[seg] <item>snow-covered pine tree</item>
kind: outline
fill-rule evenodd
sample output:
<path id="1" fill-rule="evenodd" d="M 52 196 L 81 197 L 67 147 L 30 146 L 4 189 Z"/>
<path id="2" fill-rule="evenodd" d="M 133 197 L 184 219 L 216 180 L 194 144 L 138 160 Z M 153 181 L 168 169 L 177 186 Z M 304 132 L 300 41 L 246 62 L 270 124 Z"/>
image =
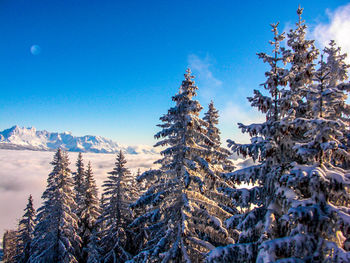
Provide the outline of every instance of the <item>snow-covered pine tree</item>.
<path id="1" fill-rule="evenodd" d="M 97 225 L 90 236 L 90 239 L 87 248 L 87 263 L 99 263 L 103 262 L 102 250 L 100 246 L 101 244 L 100 245 L 99 229 Z"/>
<path id="2" fill-rule="evenodd" d="M 349 163 L 350 156 L 347 150 L 347 136 L 349 132 L 349 106 L 346 102 L 347 97 L 346 90 L 349 90 L 350 85 L 343 82 L 347 77 L 346 71 L 349 67 L 344 60 L 346 56 L 341 54 L 334 41 L 330 41 L 330 47 L 325 47 L 324 52 L 327 56 L 327 62 L 324 61 L 323 55 L 321 55 L 320 66 L 315 74 L 314 83 L 311 87 L 307 98 L 312 106 L 313 118 L 304 119 L 297 119 L 298 123 L 307 127 L 307 132 L 302 136 L 306 137 L 295 147 L 305 163 L 318 163 L 322 165 L 326 158 L 326 163 L 331 163 L 338 166 L 343 166 Z"/>
<path id="3" fill-rule="evenodd" d="M 281 47 L 281 43 L 284 39 L 284 33 L 279 34 L 278 29 L 279 22 L 271 25 L 274 36 L 273 40 L 268 42 L 273 48 L 272 55 L 262 52 L 257 54 L 259 58 L 269 65 L 270 69 L 265 73 L 266 81 L 261 86 L 269 93 L 265 95 L 258 90 L 254 90 L 254 97 L 248 97 L 251 106 L 257 108 L 257 110 L 266 115 L 266 122 L 259 124 L 246 125 L 239 123 L 238 125 L 243 133 L 248 133 L 252 138 L 250 144 L 244 145 L 235 144 L 233 141 L 229 140 L 229 146 L 234 146 L 233 150 L 244 157 L 249 156 L 256 160 L 265 162 L 269 166 L 279 164 L 283 162 L 289 163 L 287 159 L 288 154 L 284 154 L 285 149 L 290 147 L 285 139 L 288 132 L 285 123 L 282 119 L 290 108 L 289 104 L 290 100 L 286 95 L 285 88 L 288 78 L 288 71 L 284 66 L 286 58 L 281 53 L 285 50 Z"/>
<path id="4" fill-rule="evenodd" d="M 314 44 L 314 40 L 306 39 L 306 33 L 307 27 L 302 17 L 303 10 L 300 6 L 297 10 L 298 20 L 296 24 L 296 28 L 289 31 L 287 43 L 288 47 L 282 49 L 285 63 L 289 61 L 290 65 L 286 79 L 288 82 L 288 88 L 281 89 L 281 117 L 283 124 L 284 135 L 282 142 L 283 149 L 286 154 L 282 154 L 282 163 L 288 164 L 294 161 L 301 163 L 304 161 L 298 149 L 298 145 L 305 143 L 305 135 L 310 129 L 304 120 L 314 118 L 312 109 L 313 103 L 308 98 L 312 90 L 313 81 L 316 75 L 315 62 L 319 53 Z"/>
<path id="5" fill-rule="evenodd" d="M 163 129 L 154 136 L 158 139 L 164 138 L 154 146 L 168 146 L 161 152 L 163 158 L 155 162 L 161 165 L 161 169 L 145 171 L 137 180 L 148 180 L 148 189 L 132 207 L 144 207 L 145 213 L 135 219 L 131 226 L 142 226 L 146 238 L 142 250 L 129 262 L 199 262 L 203 260 L 205 253 L 217 246 L 234 242 L 222 222 L 231 216 L 217 201 L 221 195 L 207 183 L 207 178 L 215 178 L 215 174 L 207 160 L 213 154 L 205 145 L 215 146 L 209 138 L 206 130 L 208 123 L 198 117 L 202 108 L 199 102 L 193 99 L 196 95 L 197 88 L 191 75 L 191 71 L 188 69 L 179 91 L 180 92 L 171 98 L 177 104 L 168 110 L 167 114 L 160 118 L 163 123 L 158 126 Z"/>
<path id="6" fill-rule="evenodd" d="M 74 191 L 74 197 L 77 207 L 76 205 L 75 211 L 74 211 L 78 219 L 78 233 L 77 233 L 80 237 L 82 241 L 82 245 L 79 252 L 78 259 L 79 262 L 85 262 L 83 258 L 83 249 L 86 248 L 87 242 L 88 237 L 83 238 L 85 229 L 85 224 L 83 227 L 82 216 L 82 210 L 84 209 L 85 205 L 85 193 L 86 189 L 85 174 L 84 164 L 82 156 L 82 155 L 81 151 L 78 155 L 78 158 L 76 164 L 77 170 L 73 173 Z"/>
<path id="7" fill-rule="evenodd" d="M 347 66 L 344 61 L 344 56 L 340 55 L 339 50 L 335 47 L 335 43 L 331 41 L 331 47 L 324 50 L 327 55 L 326 63 L 321 56 L 320 66 L 315 75 L 315 83 L 310 87 L 306 102 L 313 107 L 313 116 L 307 114 L 294 120 L 295 126 L 306 127 L 305 132 L 298 133 L 300 138 L 294 147 L 301 159 L 301 163 L 294 163 L 290 172 L 286 172 L 281 178 L 279 182 L 281 189 L 278 194 L 281 200 L 281 206 L 284 214 L 279 223 L 285 227 L 285 236 L 279 240 L 271 241 L 264 244 L 260 258 L 265 258 L 265 261 L 291 257 L 313 262 L 350 262 L 349 236 L 350 232 L 350 177 L 349 172 L 338 167 L 349 162 L 349 153 L 345 144 L 347 140 L 348 127 L 346 123 L 348 116 L 345 90 L 349 89 L 349 85 L 341 82 L 347 78 L 346 73 Z"/>
<path id="8" fill-rule="evenodd" d="M 347 93 L 350 89 L 350 85 L 348 81 L 349 78 L 348 73 L 350 66 L 345 60 L 348 54 L 342 54 L 339 46 L 338 48 L 336 44 L 333 40 L 329 42 L 329 47 L 325 47 L 324 52 L 326 54 L 327 58 L 326 64 L 329 69 L 329 84 L 328 82 L 329 87 L 333 87 L 335 90 L 335 95 L 333 92 L 331 96 L 338 96 L 339 100 L 338 104 L 328 106 L 330 107 L 334 107 L 333 112 L 329 112 L 330 116 L 341 119 L 345 122 L 347 127 L 350 125 L 350 118 L 349 120 L 350 112 L 350 106 L 346 102 L 347 97 Z M 344 82 L 347 81 L 347 83 Z"/>
<path id="9" fill-rule="evenodd" d="M 76 208 L 76 204 L 74 200 L 73 183 L 69 167 L 69 162 L 67 153 L 60 149 L 58 149 L 51 164 L 53 165 L 53 170 L 49 175 L 47 181 L 47 187 L 42 196 L 44 203 L 38 210 L 37 221 L 34 232 L 34 237 L 32 243 L 30 261 L 32 263 L 71 263 L 78 262 L 77 255 L 80 245 L 81 240 L 77 233 L 78 227 L 77 223 L 78 219 L 74 212 Z"/>
<path id="10" fill-rule="evenodd" d="M 146 239 L 146 234 L 141 225 L 134 225 L 132 226 L 128 226 L 129 230 L 133 232 L 133 248 L 132 246 L 133 255 L 137 254 L 138 252 L 142 250 L 142 247 Z M 138 180 L 136 179 L 140 177 L 142 173 L 140 168 L 139 167 L 135 175 L 135 180 L 132 181 L 132 188 L 135 191 L 134 198 L 133 202 L 131 204 L 137 201 L 142 194 L 145 193 L 148 187 L 146 187 L 152 184 L 151 180 L 150 182 L 142 181 L 136 181 Z M 145 208 L 140 206 L 138 207 L 132 207 L 131 211 L 133 219 L 137 218 L 145 213 Z"/>
<path id="11" fill-rule="evenodd" d="M 205 148 L 206 146 L 212 151 L 212 155 L 209 161 L 211 165 L 215 166 L 215 170 L 218 172 L 230 172 L 234 170 L 233 162 L 229 159 L 231 152 L 225 148 L 221 147 L 220 131 L 217 126 L 219 122 L 219 112 L 215 107 L 213 101 L 211 101 L 208 107 L 208 111 L 204 115 L 203 119 L 207 122 L 208 126 L 206 130 L 207 130 L 207 135 L 209 139 L 213 142 L 213 145 L 203 145 Z"/>
<path id="12" fill-rule="evenodd" d="M 235 168 L 233 163 L 230 159 L 231 153 L 228 149 L 221 147 L 220 131 L 217 126 L 219 122 L 219 112 L 215 107 L 213 101 L 211 101 L 208 107 L 208 111 L 204 115 L 203 119 L 207 124 L 206 130 L 206 134 L 213 144 L 204 144 L 200 146 L 202 146 L 210 151 L 210 153 L 206 158 L 206 160 L 210 166 L 213 173 L 212 175 L 205 178 L 205 183 L 209 189 L 216 189 L 212 194 L 211 199 L 219 204 L 223 208 L 232 214 L 237 214 L 238 212 L 237 208 L 233 204 L 230 197 L 221 193 L 219 193 L 222 189 L 233 188 L 234 184 L 226 180 L 222 177 L 222 173 L 232 172 Z"/>
<path id="13" fill-rule="evenodd" d="M 82 240 L 81 251 L 82 251 L 81 260 L 82 262 L 86 262 L 89 260 L 94 263 L 93 258 L 96 258 L 97 250 L 96 252 L 97 237 L 95 236 L 97 232 L 97 226 L 96 222 L 100 214 L 100 210 L 98 196 L 98 191 L 91 166 L 91 162 L 89 162 L 83 178 L 84 189 L 83 196 L 83 203 L 81 204 L 80 221 L 80 236 Z"/>
<path id="14" fill-rule="evenodd" d="M 103 252 L 103 262 L 107 263 L 111 262 L 115 263 L 120 262 L 124 262 L 131 258 L 130 249 L 133 245 L 131 232 L 128 230 L 128 226 L 132 221 L 132 214 L 129 205 L 134 199 L 134 192 L 132 188 L 132 180 L 136 180 L 125 166 L 127 162 L 121 150 L 117 156 L 114 169 L 110 172 L 107 180 L 103 182 L 104 193 L 103 191 L 102 212 L 100 217 L 98 220 L 98 224 L 100 224 L 101 230 L 100 234 L 101 238 L 101 244 Z"/>
<path id="15" fill-rule="evenodd" d="M 343 148 L 350 152 L 350 133 L 349 129 L 350 125 L 350 107 L 347 101 L 348 96 L 347 95 L 350 90 L 350 86 L 348 72 L 350 68 L 350 65 L 345 62 L 347 54 L 342 54 L 339 46 L 338 48 L 334 40 L 330 40 L 329 47 L 325 47 L 324 52 L 327 56 L 327 60 L 326 64 L 329 69 L 329 87 L 333 87 L 333 93 L 328 95 L 332 97 L 334 96 L 340 98 L 336 104 L 334 97 L 332 100 L 332 105 L 328 105 L 328 109 L 333 107 L 333 111 L 329 112 L 329 115 L 337 119 L 341 119 L 344 123 L 345 130 L 341 130 L 344 135 L 344 140 L 342 140 L 344 146 Z M 343 167 L 349 170 L 350 166 L 350 162 L 343 158 L 338 158 L 343 160 Z M 327 100 L 325 103 L 328 104 Z"/>
<path id="16" fill-rule="evenodd" d="M 341 118 L 325 117 L 337 107 L 333 96 L 340 96 L 329 84 L 333 82 L 326 72 L 337 71 L 335 66 L 321 64 L 317 73 L 314 69 L 314 62 L 318 53 L 313 44 L 314 40 L 304 40 L 306 25 L 301 22 L 302 9 L 300 7 L 297 12 L 299 17 L 296 30 L 292 30 L 287 43 L 292 48 L 291 67 L 288 77 L 290 95 L 298 99 L 291 103 L 291 114 L 287 113 L 284 119 L 289 132 L 287 139 L 293 147 L 287 151 L 292 157 L 290 169 L 281 169 L 283 174 L 275 183 L 275 190 L 271 193 L 278 198 L 275 207 L 279 210 L 280 217 L 276 217 L 276 226 L 279 230 L 279 238 L 271 238 L 260 245 L 257 261 L 266 262 L 278 261 L 283 262 L 350 262 L 350 253 L 343 250 L 346 246 L 346 237 L 350 232 L 349 196 L 350 178 L 347 172 L 332 165 L 343 161 L 348 154 L 341 148 L 342 128 Z M 313 97 L 313 86 L 320 96 Z M 317 82 L 314 86 L 312 82 L 316 78 Z M 326 96 L 327 92 L 333 95 Z"/>
<path id="17" fill-rule="evenodd" d="M 246 233 L 256 235 L 257 241 L 253 247 L 250 240 L 239 240 L 240 244 L 215 250 L 208 256 L 209 262 L 220 262 L 231 259 L 237 262 L 350 262 L 349 244 L 350 222 L 350 176 L 348 172 L 333 166 L 331 159 L 325 158 L 321 164 L 307 156 L 322 156 L 321 149 L 328 149 L 327 144 L 308 148 L 304 146 L 315 141 L 315 134 L 319 135 L 316 141 L 324 137 L 329 139 L 340 138 L 339 131 L 328 125 L 324 115 L 326 109 L 315 102 L 320 102 L 320 98 L 313 100 L 308 99 L 312 94 L 310 77 L 316 76 L 321 83 L 315 87 L 320 89 L 328 81 L 324 72 L 327 67 L 322 64 L 317 75 L 313 70 L 313 54 L 318 53 L 313 49 L 312 41 L 307 41 L 302 37 L 297 37 L 293 34 L 288 35 L 295 40 L 287 42 L 297 48 L 293 48 L 295 53 L 291 61 L 292 65 L 288 79 L 290 90 L 283 93 L 281 97 L 298 93 L 297 100 L 291 103 L 291 110 L 282 115 L 281 122 L 286 128 L 287 133 L 283 133 L 283 141 L 289 143 L 283 152 L 289 155 L 289 159 L 292 163 L 288 168 L 283 161 L 287 156 L 281 155 L 282 164 L 275 166 L 275 173 L 263 170 L 253 173 L 254 177 L 264 172 L 267 176 L 266 188 L 269 194 L 265 196 L 255 196 L 263 201 L 261 206 L 254 210 L 259 212 L 246 217 L 243 221 L 233 217 L 231 221 Z M 256 219 L 265 215 L 266 220 L 259 224 L 271 230 L 260 235 L 252 226 L 256 223 Z M 298 30 L 292 31 L 304 35 L 304 26 L 300 27 L 302 9 L 298 8 L 299 17 Z M 255 256 L 245 260 L 243 254 L 252 251 Z M 313 112 L 306 110 L 313 105 L 318 119 L 314 119 Z M 230 176 L 235 179 L 239 179 L 240 171 Z M 254 171 L 253 167 L 248 167 L 246 175 Z M 324 117 L 321 122 L 319 116 L 321 111 Z M 316 126 L 320 131 L 313 131 Z M 330 120 L 333 124 L 338 120 Z M 271 212 L 265 213 L 264 208 Z M 309 47 L 311 53 L 306 52 Z"/>
<path id="18" fill-rule="evenodd" d="M 290 105 L 288 114 L 290 120 L 300 117 L 312 116 L 311 105 L 305 100 L 309 92 L 309 86 L 312 82 L 315 74 L 315 59 L 317 59 L 319 52 L 314 44 L 314 40 L 310 40 L 306 39 L 306 32 L 307 26 L 301 16 L 303 12 L 303 8 L 299 7 L 297 10 L 298 18 L 295 29 L 291 29 L 288 35 L 287 45 L 291 49 L 283 49 L 283 53 L 285 61 L 290 63 L 290 67 L 288 76 L 289 86 L 289 90 L 284 91 L 288 94 L 284 94 Z"/>
<path id="19" fill-rule="evenodd" d="M 33 205 L 33 199 L 31 195 L 30 195 L 28 199 L 28 202 L 25 209 L 24 210 L 25 212 L 19 222 L 17 234 L 17 239 L 16 256 L 15 258 L 16 262 L 21 263 L 27 263 L 29 259 L 30 253 L 31 242 L 32 242 L 35 224 L 35 217 L 36 213 L 34 208 Z"/>
<path id="20" fill-rule="evenodd" d="M 280 45 L 284 38 L 284 34 L 278 34 L 278 23 L 271 24 L 274 35 L 273 41 L 268 42 L 273 46 L 272 56 L 265 53 L 258 53 L 258 57 L 271 67 L 265 74 L 267 80 L 261 85 L 269 92 L 265 96 L 259 90 L 254 90 L 254 96 L 249 98 L 251 105 L 266 115 L 266 122 L 248 125 L 238 124 L 243 133 L 248 133 L 251 137 L 251 144 L 238 144 L 233 141 L 228 140 L 230 146 L 234 152 L 245 157 L 250 156 L 258 164 L 226 174 L 227 179 L 239 185 L 243 183 L 253 185 L 249 189 L 244 187 L 221 189 L 234 200 L 235 205 L 243 210 L 243 214 L 235 215 L 225 222 L 227 226 L 240 232 L 235 244 L 216 249 L 209 253 L 207 258 L 208 262 L 256 262 L 260 245 L 266 240 L 280 237 L 280 230 L 277 225 L 276 220 L 281 216 L 275 194 L 276 190 L 276 184 L 284 169 L 283 163 L 289 160 L 287 149 L 292 146 L 285 145 L 284 138 L 286 134 L 285 124 L 282 119 L 284 112 L 288 112 L 288 104 L 281 90 L 287 83 L 288 71 L 281 66 L 285 60 Z"/>
<path id="21" fill-rule="evenodd" d="M 73 173 L 74 189 L 75 199 L 77 206 L 76 210 L 76 214 L 80 219 L 82 213 L 83 205 L 85 200 L 85 196 L 86 186 L 84 162 L 83 161 L 82 155 L 81 151 L 78 155 L 78 158 L 76 163 L 77 171 Z"/>
<path id="22" fill-rule="evenodd" d="M 3 236 L 3 240 L 2 244 L 3 246 L 3 254 L 2 261 L 5 263 L 13 263 L 15 262 L 16 250 L 17 235 L 17 231 L 13 230 L 6 230 Z"/>

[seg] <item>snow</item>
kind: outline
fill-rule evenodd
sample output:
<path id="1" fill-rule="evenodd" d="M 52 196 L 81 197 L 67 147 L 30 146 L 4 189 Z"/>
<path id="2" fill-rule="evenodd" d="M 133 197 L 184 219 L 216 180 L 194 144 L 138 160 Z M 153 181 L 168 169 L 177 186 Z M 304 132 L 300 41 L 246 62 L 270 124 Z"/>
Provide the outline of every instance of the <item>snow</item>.
<path id="1" fill-rule="evenodd" d="M 128 146 L 119 144 L 109 139 L 99 136 L 86 135 L 81 137 L 73 136 L 71 132 L 67 132 L 59 133 L 55 132 L 39 131 L 33 127 L 29 128 L 20 127 L 16 125 L 0 132 L 0 148 L 11 149 L 21 149 L 44 150 L 54 150 L 60 147 L 68 151 L 79 152 L 108 153 L 115 153 L 121 150 L 129 154 L 139 154 L 158 153 L 152 146 L 144 145 Z"/>

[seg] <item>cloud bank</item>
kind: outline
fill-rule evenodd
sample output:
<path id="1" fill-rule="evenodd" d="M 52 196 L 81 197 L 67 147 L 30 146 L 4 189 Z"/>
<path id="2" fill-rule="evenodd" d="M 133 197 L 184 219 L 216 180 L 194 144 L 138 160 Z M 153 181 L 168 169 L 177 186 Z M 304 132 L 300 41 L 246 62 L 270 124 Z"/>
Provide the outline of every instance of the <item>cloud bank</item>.
<path id="1" fill-rule="evenodd" d="M 7 150 L 0 150 L 0 240 L 6 229 L 15 229 L 18 223 L 18 219 L 23 215 L 23 209 L 25 208 L 29 194 L 32 194 L 36 210 L 40 206 L 42 193 L 46 186 L 46 180 L 48 175 L 52 170 L 52 165 L 50 165 L 54 155 L 54 152 Z M 91 161 L 94 175 L 101 194 L 101 184 L 106 178 L 108 172 L 112 171 L 115 161 L 116 154 L 105 154 L 85 153 L 83 156 L 84 162 L 87 166 L 88 161 Z M 128 162 L 127 166 L 135 175 L 139 167 L 143 171 L 153 167 L 153 162 L 160 157 L 156 154 L 143 154 L 133 155 L 127 154 L 126 158 Z M 75 165 L 77 159 L 78 153 L 69 152 L 69 158 L 71 163 L 70 168 L 74 171 L 76 170 Z"/>

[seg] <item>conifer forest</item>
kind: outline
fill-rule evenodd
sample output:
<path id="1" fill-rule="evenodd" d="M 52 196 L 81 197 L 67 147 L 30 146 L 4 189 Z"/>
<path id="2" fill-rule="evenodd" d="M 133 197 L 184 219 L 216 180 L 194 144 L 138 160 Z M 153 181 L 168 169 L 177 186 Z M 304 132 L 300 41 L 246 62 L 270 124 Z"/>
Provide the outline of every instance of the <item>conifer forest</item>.
<path id="1" fill-rule="evenodd" d="M 306 37 L 307 26 L 302 17 L 303 9 L 298 7 L 296 22 L 288 32 L 280 32 L 278 23 L 267 25 L 265 30 L 271 30 L 270 49 L 257 54 L 257 63 L 267 64 L 264 83 L 257 87 L 248 99 L 250 105 L 266 117 L 262 123 L 237 123 L 241 133 L 250 135 L 250 143 L 244 144 L 231 140 L 222 143 L 218 123 L 220 114 L 213 102 L 203 107 L 196 98 L 198 88 L 190 69 L 186 70 L 179 88 L 174 87 L 171 108 L 160 117 L 155 147 L 160 148 L 161 158 L 155 162 L 157 168 L 131 173 L 123 150 L 118 153 L 101 189 L 97 188 L 92 165 L 80 153 L 75 163 L 76 170 L 69 169 L 70 160 L 65 150 L 59 149 L 54 153 L 40 207 L 35 208 L 30 194 L 16 231 L 4 233 L 4 262 L 35 263 L 114 263 L 197 262 L 284 263 L 319 262 L 350 263 L 350 107 L 347 101 L 350 84 L 348 77 L 350 66 L 345 61 L 346 56 L 333 40 L 322 50 L 317 49 L 313 40 Z M 241 169 L 236 168 L 231 158 L 232 153 L 255 162 Z"/>

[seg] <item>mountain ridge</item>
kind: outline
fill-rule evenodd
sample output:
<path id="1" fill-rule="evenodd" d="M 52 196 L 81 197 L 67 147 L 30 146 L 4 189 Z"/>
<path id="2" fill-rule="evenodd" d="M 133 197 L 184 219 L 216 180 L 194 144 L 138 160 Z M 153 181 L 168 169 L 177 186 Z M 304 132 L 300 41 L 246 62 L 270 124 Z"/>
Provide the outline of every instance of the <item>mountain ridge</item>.
<path id="1" fill-rule="evenodd" d="M 126 146 L 118 143 L 110 139 L 99 136 L 91 135 L 75 136 L 70 132 L 64 132 L 60 133 L 56 132 L 49 132 L 45 130 L 38 130 L 34 127 L 25 128 L 15 125 L 10 128 L 0 131 L 0 149 L 27 150 L 50 151 L 56 150 L 57 148 L 61 148 L 67 151 L 74 152 L 110 153 L 115 153 L 121 150 L 129 154 L 154 154 L 158 153 L 153 147 L 146 145 Z"/>

